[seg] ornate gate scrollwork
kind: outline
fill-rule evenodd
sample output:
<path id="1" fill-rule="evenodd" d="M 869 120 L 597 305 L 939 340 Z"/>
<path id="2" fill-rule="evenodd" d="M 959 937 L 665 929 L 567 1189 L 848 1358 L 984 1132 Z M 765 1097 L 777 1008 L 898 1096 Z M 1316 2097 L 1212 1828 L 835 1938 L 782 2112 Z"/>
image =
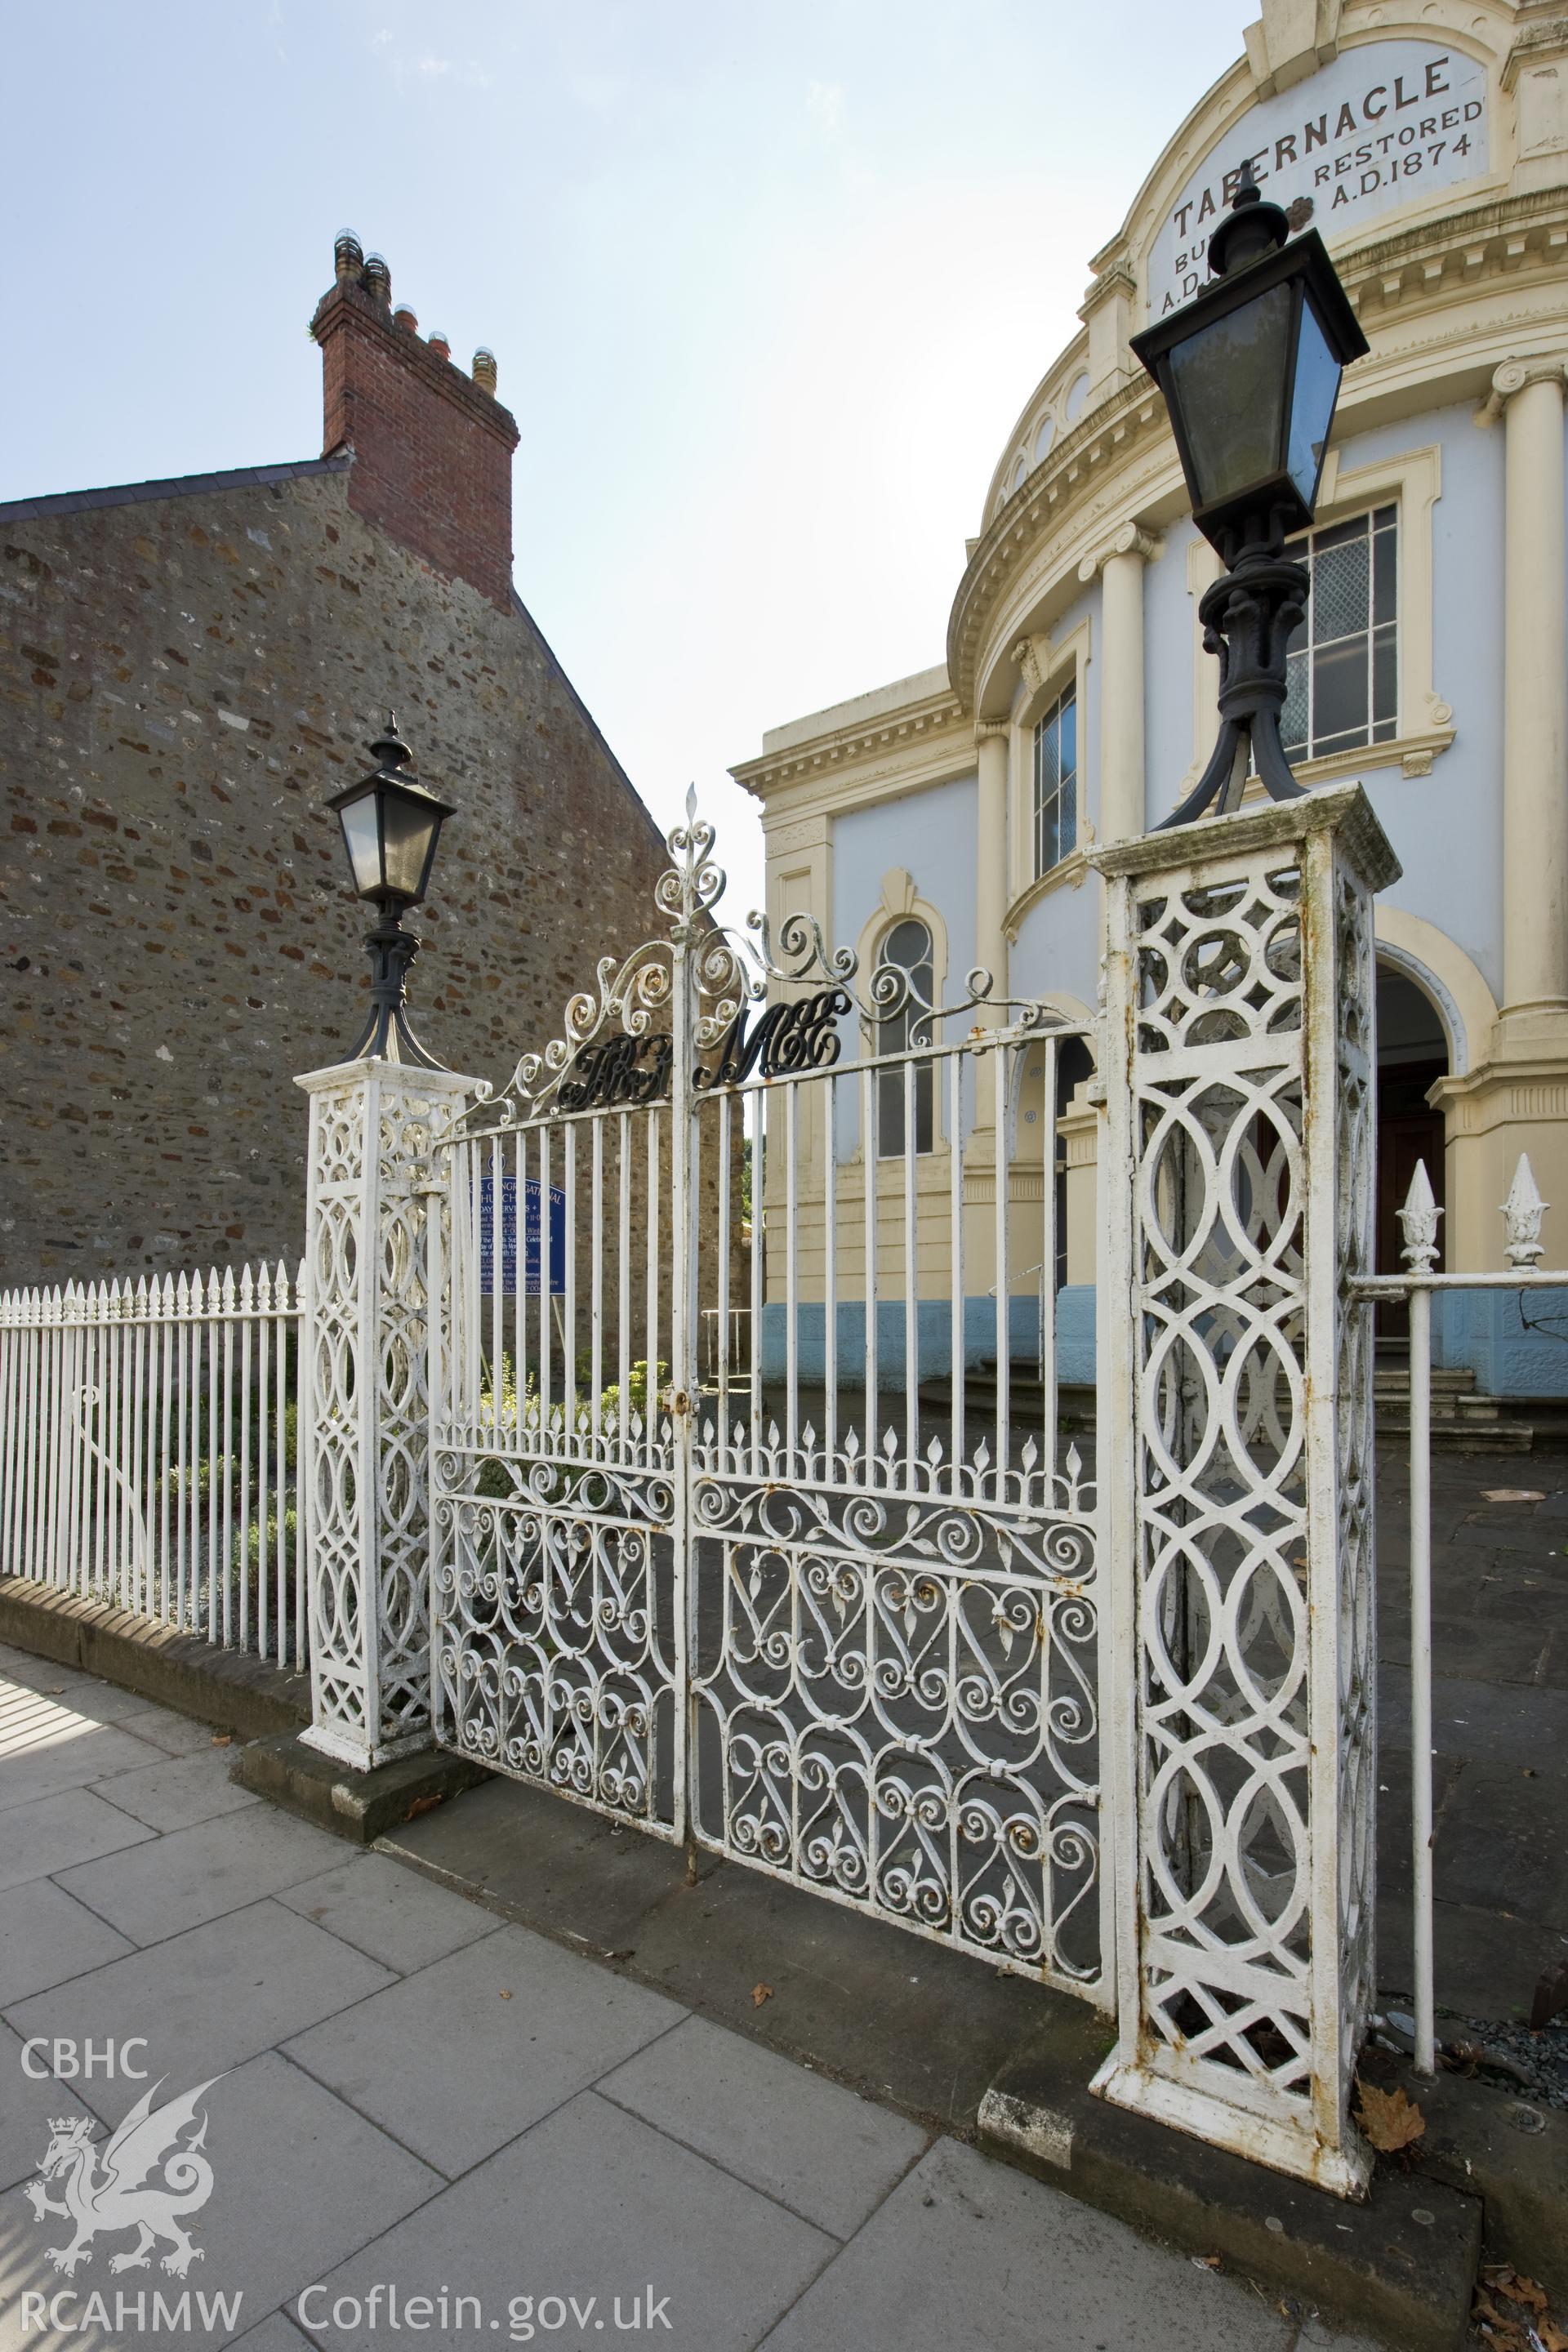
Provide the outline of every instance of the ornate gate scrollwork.
<path id="1" fill-rule="evenodd" d="M 434 1653 L 437 1736 L 461 1751 L 668 1839 L 685 1839 L 985 1958 L 1104 2000 L 1109 1979 L 1100 1805 L 1100 1559 L 1094 1486 L 1074 1447 L 1058 1459 L 1053 1334 L 1058 1208 L 1052 1138 L 1065 1025 L 1037 1006 L 999 1004 L 980 971 L 952 1005 L 926 1000 L 905 968 L 879 963 L 862 991 L 853 952 L 827 950 L 810 918 L 721 929 L 710 831 L 689 807 L 657 894 L 668 933 L 599 967 L 597 990 L 570 1003 L 563 1034 L 447 1138 L 450 1342 L 434 1414 Z M 989 1349 L 994 1402 L 981 1411 L 968 1377 Z M 979 1103 L 1001 1097 L 999 1131 L 976 1133 Z M 976 1083 L 989 1055 L 1001 1086 Z"/>

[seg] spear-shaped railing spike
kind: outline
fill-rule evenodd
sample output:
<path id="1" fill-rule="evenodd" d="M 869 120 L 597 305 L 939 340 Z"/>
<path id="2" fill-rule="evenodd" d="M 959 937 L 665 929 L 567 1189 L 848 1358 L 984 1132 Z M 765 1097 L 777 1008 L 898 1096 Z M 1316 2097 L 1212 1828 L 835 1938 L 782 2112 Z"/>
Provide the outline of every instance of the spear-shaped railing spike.
<path id="1" fill-rule="evenodd" d="M 1544 1255 L 1540 1237 L 1542 1222 L 1548 1204 L 1541 1197 L 1527 1154 L 1521 1154 L 1508 1198 L 1502 1207 L 1507 1238 L 1504 1255 L 1511 1266 L 1533 1266 Z"/>
<path id="2" fill-rule="evenodd" d="M 1417 1160 L 1404 1206 L 1396 1213 L 1404 1238 L 1401 1255 L 1414 1273 L 1428 1273 L 1435 1267 L 1438 1256 L 1437 1224 L 1445 1211 L 1436 1205 L 1424 1160 Z"/>

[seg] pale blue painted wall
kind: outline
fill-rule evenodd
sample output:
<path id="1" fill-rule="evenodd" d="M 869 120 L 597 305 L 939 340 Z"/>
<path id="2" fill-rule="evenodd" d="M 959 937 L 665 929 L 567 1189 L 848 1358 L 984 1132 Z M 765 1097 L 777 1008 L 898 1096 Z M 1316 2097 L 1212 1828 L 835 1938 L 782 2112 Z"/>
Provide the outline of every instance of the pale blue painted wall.
<path id="1" fill-rule="evenodd" d="M 941 911 L 948 931 L 950 973 L 963 974 L 974 963 L 977 858 L 977 781 L 971 774 L 836 817 L 833 829 L 833 935 L 836 942 L 853 944 L 880 902 L 883 876 L 900 866 L 912 876 L 918 891 Z"/>
<path id="2" fill-rule="evenodd" d="M 971 774 L 834 818 L 832 843 L 832 942 L 854 945 L 882 901 L 882 879 L 889 871 L 902 866 L 914 879 L 917 893 L 941 913 L 947 935 L 947 969 L 942 986 L 944 1001 L 955 1002 L 963 995 L 964 977 L 976 961 L 977 778 Z M 858 1141 L 858 1107 L 853 1085 L 837 1087 L 837 1131 L 839 1158 L 849 1156 Z M 973 1125 L 973 1073 L 965 1072 L 964 1131 Z M 858 1051 L 854 1023 L 846 1024 L 842 1052 L 847 1060 Z"/>
<path id="3" fill-rule="evenodd" d="M 1064 991 L 1093 1008 L 1097 984 L 1101 888 L 1096 877 L 1089 873 L 1079 886 L 1063 885 L 1051 892 L 1026 914 L 1009 960 L 1010 993 L 1034 998 Z"/>
<path id="4" fill-rule="evenodd" d="M 1496 1291 L 1438 1291 L 1433 1295 L 1433 1355 L 1436 1365 L 1475 1370 L 1479 1392 L 1502 1397 L 1568 1397 L 1568 1291 L 1543 1289 L 1526 1293 Z"/>
<path id="5" fill-rule="evenodd" d="M 1443 408 L 1348 438 L 1340 450 L 1343 473 L 1436 444 L 1441 453 L 1441 495 L 1433 511 L 1433 685 L 1452 709 L 1457 737 L 1426 777 L 1411 777 L 1370 747 L 1359 771 L 1405 870 L 1384 899 L 1433 923 L 1465 950 L 1501 997 L 1501 808 L 1503 667 L 1503 428 L 1477 426 L 1470 405 Z M 1193 756 L 1194 602 L 1185 582 L 1194 528 L 1185 518 L 1166 530 L 1162 554 L 1145 569 L 1145 804 L 1152 825 L 1167 814 Z M 1012 984 L 1020 993 L 1066 992 L 1092 1002 L 1098 961 L 1099 892 L 1089 886 L 1055 892 L 1027 916 L 1012 958 Z M 1095 657 L 1089 666 L 1084 719 L 1084 806 L 1098 817 L 1102 666 Z M 1088 616 L 1098 656 L 1099 588 L 1064 614 L 1052 634 L 1063 636 Z M 1419 733 L 1432 722 L 1426 709 L 1401 711 L 1402 732 Z"/>
<path id="6" fill-rule="evenodd" d="M 1436 442 L 1442 449 L 1442 494 L 1434 510 L 1434 687 L 1453 709 L 1457 738 L 1426 778 L 1405 778 L 1396 764 L 1374 769 L 1370 755 L 1363 773 L 1370 796 L 1404 867 L 1403 877 L 1384 894 L 1386 902 L 1430 920 L 1468 952 L 1500 999 L 1502 992 L 1501 794 L 1503 678 L 1503 430 L 1477 427 L 1470 407 L 1442 410 L 1346 441 L 1340 459 L 1343 471 Z M 1416 732 L 1430 723 L 1425 711 L 1402 712 L 1402 726 Z"/>
<path id="7" fill-rule="evenodd" d="M 1078 888 L 1068 886 L 1054 890 L 1026 914 L 1009 960 L 1009 988 L 1016 996 L 1040 996 L 1064 992 L 1093 1005 L 1099 959 L 1099 886 L 1091 876 Z M 1089 621 L 1090 654 L 1084 682 L 1084 706 L 1079 714 L 1079 839 L 1083 837 L 1083 816 L 1089 815 L 1099 831 L 1102 667 L 1100 657 L 1100 594 L 1098 582 L 1053 625 L 1051 635 L 1058 642 Z M 1028 778 L 1015 778 L 1014 788 L 1028 792 Z"/>

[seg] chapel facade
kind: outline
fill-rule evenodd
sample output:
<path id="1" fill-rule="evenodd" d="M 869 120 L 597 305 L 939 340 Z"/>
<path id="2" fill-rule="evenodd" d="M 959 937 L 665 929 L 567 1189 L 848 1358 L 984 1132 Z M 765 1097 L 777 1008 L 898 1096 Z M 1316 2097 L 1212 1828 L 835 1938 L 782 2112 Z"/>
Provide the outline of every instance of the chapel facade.
<path id="1" fill-rule="evenodd" d="M 1443 1265 L 1460 1272 L 1500 1265 L 1502 1202 L 1519 1154 L 1527 1150 L 1545 1199 L 1548 1264 L 1568 1254 L 1568 646 L 1563 373 L 1568 355 L 1568 22 L 1542 0 L 1267 0 L 1238 58 L 1175 131 L 1093 264 L 1076 335 L 1045 367 L 994 459 L 954 586 L 943 657 L 924 672 L 773 729 L 734 773 L 762 804 L 771 914 L 806 913 L 873 963 L 914 959 L 951 1000 L 979 964 L 1003 997 L 1036 999 L 1087 1020 L 1096 1005 L 1101 892 L 1085 851 L 1161 824 L 1201 774 L 1215 739 L 1217 672 L 1197 617 L 1218 560 L 1193 526 L 1163 404 L 1129 347 L 1131 335 L 1199 290 L 1208 239 L 1248 160 L 1263 193 L 1324 236 L 1372 348 L 1345 375 L 1313 530 L 1291 548 L 1310 567 L 1311 604 L 1291 648 L 1286 747 L 1303 784 L 1361 778 L 1404 869 L 1379 901 L 1379 1265 L 1398 1265 L 1395 1211 L 1422 1158 L 1443 1206 Z M 1098 1117 L 1089 1063 L 1063 1055 L 1060 1102 L 1011 1106 L 1016 1183 L 1042 1182 L 1052 1153 L 1066 1207 L 1065 1288 L 1092 1300 Z M 1439 1352 L 1498 1392 L 1568 1394 L 1568 1352 L 1554 1332 L 1525 1330 L 1510 1297 L 1447 1297 Z M 928 1181 L 936 1199 L 944 1151 L 991 1152 L 991 1137 L 932 1135 Z M 943 1282 L 940 1236 L 922 1255 L 921 1290 Z"/>

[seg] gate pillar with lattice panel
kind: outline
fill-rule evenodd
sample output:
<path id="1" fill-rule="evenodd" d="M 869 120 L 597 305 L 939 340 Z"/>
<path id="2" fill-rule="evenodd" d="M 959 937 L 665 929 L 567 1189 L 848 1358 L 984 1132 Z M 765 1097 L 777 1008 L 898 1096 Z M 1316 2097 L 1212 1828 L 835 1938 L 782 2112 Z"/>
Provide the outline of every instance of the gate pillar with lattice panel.
<path id="1" fill-rule="evenodd" d="M 359 1771 L 431 1745 L 428 1485 L 430 1357 L 442 1326 L 430 1318 L 430 1215 L 441 1213 L 433 1175 L 432 1144 L 481 1090 L 478 1080 L 374 1057 L 326 1068 L 298 1078 L 310 1103 L 300 1373 L 300 1496 L 309 1571 L 312 1718 L 305 1741 Z"/>
<path id="2" fill-rule="evenodd" d="M 1349 2117 L 1350 2085 L 1372 1999 L 1375 1769 L 1371 1318 L 1350 1286 L 1373 1265 L 1375 1141 L 1373 894 L 1400 871 L 1363 793 L 1352 783 L 1094 852 L 1108 887 L 1104 1049 L 1106 1252 L 1100 1283 L 1100 1427 L 1131 1436 L 1101 1463 L 1116 1690 L 1131 1695 L 1113 1748 L 1119 2039 L 1095 2085 L 1111 2100 L 1345 2195 L 1364 2193 L 1368 2155 Z"/>

